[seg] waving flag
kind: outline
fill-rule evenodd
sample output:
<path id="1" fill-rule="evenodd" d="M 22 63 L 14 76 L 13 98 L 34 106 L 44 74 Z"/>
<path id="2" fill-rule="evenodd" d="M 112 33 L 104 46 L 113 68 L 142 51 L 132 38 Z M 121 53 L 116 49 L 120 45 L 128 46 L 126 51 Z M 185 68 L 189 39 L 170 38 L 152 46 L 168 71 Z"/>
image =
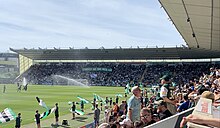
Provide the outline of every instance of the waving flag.
<path id="1" fill-rule="evenodd" d="M 51 113 L 55 112 L 56 108 L 57 107 L 53 107 L 53 108 L 48 110 L 48 111 L 45 112 L 40 115 L 40 119 L 43 119 L 50 115 Z"/>
<path id="2" fill-rule="evenodd" d="M 122 94 L 117 94 L 114 96 L 123 97 Z"/>
<path id="3" fill-rule="evenodd" d="M 16 117 L 15 113 L 9 108 L 7 108 L 3 110 L 0 114 L 0 124 L 3 123 L 8 122 L 15 119 Z"/>
<path id="4" fill-rule="evenodd" d="M 84 112 L 80 111 L 82 110 L 77 110 L 76 108 L 75 113 L 78 115 L 84 115 Z M 70 109 L 69 109 L 71 113 L 74 112 Z"/>
<path id="5" fill-rule="evenodd" d="M 84 115 L 84 111 L 83 113 L 81 110 L 77 110 L 76 108 L 75 113 L 78 115 Z M 70 105 L 72 105 L 72 102 L 70 101 L 67 103 Z M 69 109 L 71 113 L 73 112 L 71 108 Z"/>
<path id="6" fill-rule="evenodd" d="M 84 115 L 84 112 L 83 112 L 79 110 L 75 110 L 75 113 L 79 115 Z"/>
<path id="7" fill-rule="evenodd" d="M 91 103 L 89 101 L 79 96 L 76 97 L 79 99 L 81 99 L 79 100 L 85 103 L 83 104 L 86 104 Z"/>
<path id="8" fill-rule="evenodd" d="M 38 97 L 36 97 L 37 100 L 40 106 L 44 107 L 46 110 L 46 112 L 44 112 L 40 115 L 40 119 L 43 119 L 50 115 L 51 113 L 55 112 L 56 108 L 57 107 L 53 107 L 51 110 L 50 108 L 46 106 L 45 102 L 42 101 L 44 100 L 42 100 Z"/>
<path id="9" fill-rule="evenodd" d="M 46 106 L 45 102 L 44 102 L 40 99 L 37 97 L 36 96 L 37 102 L 38 100 L 39 105 L 47 109 L 47 110 L 50 109 Z"/>
<path id="10" fill-rule="evenodd" d="M 104 101 L 104 99 L 98 95 L 97 94 L 93 94 L 94 98 L 98 101 Z"/>

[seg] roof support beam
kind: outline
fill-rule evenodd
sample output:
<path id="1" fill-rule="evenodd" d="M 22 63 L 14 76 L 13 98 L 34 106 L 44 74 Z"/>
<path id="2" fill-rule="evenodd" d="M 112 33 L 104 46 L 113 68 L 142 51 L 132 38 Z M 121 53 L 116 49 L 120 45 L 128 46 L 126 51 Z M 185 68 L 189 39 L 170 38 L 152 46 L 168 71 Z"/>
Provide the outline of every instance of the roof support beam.
<path id="1" fill-rule="evenodd" d="M 182 3 L 187 16 L 187 22 L 189 22 L 192 32 L 192 36 L 194 37 L 197 44 L 197 48 L 199 48 L 199 44 L 195 33 L 193 28 L 192 23 L 190 19 L 189 15 L 187 11 L 186 6 L 184 2 L 184 0 L 182 0 Z"/>
<path id="2" fill-rule="evenodd" d="M 213 47 L 212 49 L 213 45 L 213 13 L 214 5 L 214 1 L 212 0 L 211 3 L 211 31 L 210 35 L 211 33 L 211 39 L 210 48 L 212 51 Z"/>

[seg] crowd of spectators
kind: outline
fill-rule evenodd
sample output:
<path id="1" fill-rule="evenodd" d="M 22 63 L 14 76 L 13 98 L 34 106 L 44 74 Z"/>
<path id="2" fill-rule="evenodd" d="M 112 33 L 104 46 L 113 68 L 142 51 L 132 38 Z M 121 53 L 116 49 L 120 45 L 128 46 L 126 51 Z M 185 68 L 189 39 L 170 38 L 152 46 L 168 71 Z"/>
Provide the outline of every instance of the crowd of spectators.
<path id="1" fill-rule="evenodd" d="M 200 98 L 201 97 L 211 99 L 213 103 L 213 108 L 220 109 L 220 72 L 218 64 L 204 63 L 192 63 L 170 64 L 156 64 L 148 65 L 144 64 L 118 63 L 65 63 L 63 64 L 47 64 L 33 65 L 28 71 L 25 76 L 29 82 L 37 84 L 53 84 L 57 81 L 52 77 L 55 75 L 60 75 L 74 79 L 87 79 L 90 85 L 109 86 L 123 86 L 128 90 L 128 86 L 133 87 L 130 91 L 133 95 L 128 100 L 124 100 L 119 103 L 119 100 L 106 98 L 105 103 L 105 108 L 102 112 L 104 111 L 105 117 L 103 124 L 99 124 L 99 118 L 95 118 L 96 126 L 102 128 L 125 127 L 127 128 L 132 127 L 139 128 L 150 125 L 154 123 L 176 114 L 176 113 L 184 111 L 195 106 Z M 145 89 L 142 85 L 148 86 L 151 85 L 159 85 L 154 89 Z M 186 117 L 181 124 L 182 126 L 191 119 L 192 115 L 190 117 Z M 215 113 L 214 118 L 220 119 L 219 118 L 220 113 Z M 98 104 L 104 102 L 95 101 L 94 104 Z M 92 68 L 96 70 L 84 70 L 85 68 L 90 69 Z M 95 69 L 99 68 L 99 70 Z M 220 122 L 220 120 L 216 120 Z M 108 69 L 110 70 L 103 70 Z"/>
<path id="2" fill-rule="evenodd" d="M 104 113 L 112 112 L 109 114 L 105 114 L 105 119 L 109 119 L 104 122 L 105 123 L 100 124 L 99 128 L 142 128 L 149 125 L 153 124 L 159 121 L 167 118 L 178 113 L 186 110 L 195 106 L 200 98 L 206 98 L 212 100 L 212 111 L 216 110 L 215 111 L 212 118 L 196 116 L 197 115 L 189 115 L 188 117 L 184 117 L 180 124 L 180 128 L 185 126 L 186 122 L 191 122 L 196 123 L 202 125 L 208 125 L 214 127 L 220 127 L 220 70 L 211 67 L 209 73 L 205 74 L 205 73 L 201 75 L 198 79 L 193 78 L 187 83 L 180 87 L 178 86 L 174 86 L 171 84 L 172 80 L 169 75 L 165 75 L 160 79 L 161 85 L 157 91 L 152 92 L 143 88 L 136 86 L 133 87 L 131 91 L 134 94 L 126 101 L 124 101 L 120 104 L 115 103 L 113 106 L 107 104 L 105 105 L 110 106 L 110 110 L 107 106 Z M 152 93 L 148 99 L 148 93 Z M 126 107 L 120 107 L 124 105 Z M 166 90 L 166 85 L 168 87 Z"/>
<path id="3" fill-rule="evenodd" d="M 124 86 L 129 83 L 136 85 L 141 81 L 145 86 L 150 85 L 156 85 L 159 83 L 159 79 L 162 75 L 167 74 L 171 74 L 173 79 L 172 81 L 180 85 L 184 85 L 184 83 L 188 83 L 190 79 L 196 79 L 204 73 L 208 73 L 208 70 L 202 70 L 212 66 L 217 66 L 210 63 L 201 63 L 169 64 L 158 64 L 148 65 L 148 66 L 144 63 L 49 63 L 51 64 L 45 63 L 36 64 L 31 67 L 24 75 L 29 83 L 36 84 L 44 84 L 48 85 L 59 84 L 66 84 L 69 82 L 64 79 L 63 82 L 59 82 L 55 75 L 59 75 L 71 79 L 86 79 L 91 86 L 97 85 L 98 86 Z M 101 69 L 101 68 L 110 69 L 109 71 L 101 70 L 82 70 L 86 68 Z"/>
<path id="4" fill-rule="evenodd" d="M 89 84 L 89 85 L 106 86 L 121 86 L 131 81 L 135 81 L 137 83 L 140 79 L 145 69 L 145 65 L 141 64 L 136 64 L 106 63 L 64 63 L 62 64 L 37 64 L 32 66 L 27 72 L 24 76 L 27 80 L 28 78 L 29 83 L 36 84 L 47 84 L 49 85 L 56 84 L 57 80 L 54 76 L 57 75 L 63 76 L 67 78 L 74 79 L 84 79 L 88 80 Z M 95 69 L 100 68 L 111 69 L 110 71 L 98 70 L 86 71 L 82 69 L 91 68 Z"/>

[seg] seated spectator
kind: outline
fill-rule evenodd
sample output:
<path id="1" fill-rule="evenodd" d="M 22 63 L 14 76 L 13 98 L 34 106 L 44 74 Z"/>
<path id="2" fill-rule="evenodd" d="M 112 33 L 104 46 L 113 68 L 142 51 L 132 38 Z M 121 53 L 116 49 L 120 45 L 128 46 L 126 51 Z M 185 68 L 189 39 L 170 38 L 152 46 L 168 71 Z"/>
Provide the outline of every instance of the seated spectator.
<path id="1" fill-rule="evenodd" d="M 188 109 L 188 107 L 189 109 L 191 105 L 189 99 L 188 100 L 188 96 L 186 93 L 183 97 L 184 101 L 178 108 L 177 111 L 180 112 Z"/>
<path id="2" fill-rule="evenodd" d="M 152 113 L 150 109 L 145 107 L 141 109 L 140 116 L 141 120 L 143 124 L 142 125 L 143 127 L 154 123 L 157 122 L 152 119 Z"/>
<path id="3" fill-rule="evenodd" d="M 162 101 L 164 100 L 158 100 L 160 101 L 156 101 L 155 104 L 158 105 L 158 109 L 157 110 L 159 114 L 160 120 L 164 119 L 173 115 L 171 113 L 167 108 L 166 102 Z"/>
<path id="4" fill-rule="evenodd" d="M 152 119 L 156 122 L 160 121 L 159 115 L 157 114 L 153 114 L 152 117 Z"/>

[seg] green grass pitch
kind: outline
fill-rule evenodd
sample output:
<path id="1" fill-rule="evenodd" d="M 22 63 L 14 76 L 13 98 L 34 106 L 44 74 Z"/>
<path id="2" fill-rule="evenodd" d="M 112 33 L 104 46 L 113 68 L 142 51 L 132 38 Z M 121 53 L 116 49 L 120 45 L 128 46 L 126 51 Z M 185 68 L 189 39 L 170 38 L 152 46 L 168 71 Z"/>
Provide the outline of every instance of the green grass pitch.
<path id="1" fill-rule="evenodd" d="M 1 111 L 7 107 L 12 109 L 16 114 L 20 112 L 21 112 L 22 116 L 22 126 L 24 126 L 28 124 L 33 124 L 35 128 L 34 121 L 35 110 L 39 110 L 40 114 L 41 113 L 45 111 L 45 109 L 38 105 L 37 101 L 35 97 L 37 96 L 43 100 L 46 104 L 48 107 L 52 108 L 56 102 L 59 104 L 60 117 L 61 116 L 72 118 L 69 109 L 72 105 L 68 105 L 68 101 L 72 101 L 79 102 L 79 98 L 76 98 L 78 95 L 90 101 L 94 100 L 93 99 L 93 93 L 95 93 L 104 98 L 107 96 L 109 97 L 113 97 L 113 101 L 115 101 L 115 94 L 120 94 L 124 95 L 124 88 L 122 87 L 107 87 L 95 86 L 87 88 L 86 87 L 74 86 L 57 86 L 35 85 L 28 85 L 28 91 L 24 92 L 26 91 L 17 92 L 17 85 L 15 84 L 10 84 L 6 85 L 6 91 L 7 92 L 3 93 L 3 85 L 0 85 L 0 111 Z M 93 121 L 93 116 L 90 104 L 86 104 L 85 107 L 85 115 L 81 116 L 84 120 L 78 120 L 70 121 L 70 127 L 77 127 L 82 126 Z M 15 121 L 11 121 L 6 123 L 0 124 L 0 128 L 13 128 L 15 124 Z M 47 117 L 47 118 L 42 120 L 48 120 L 48 126 L 44 126 L 42 125 L 43 128 L 49 127 L 51 123 L 54 123 L 54 114 L 52 114 Z M 77 109 L 81 109 L 79 105 L 77 105 Z M 125 100 L 124 96 L 123 98 L 120 98 L 120 100 Z M 65 116 L 68 115 L 69 113 L 69 116 Z"/>

